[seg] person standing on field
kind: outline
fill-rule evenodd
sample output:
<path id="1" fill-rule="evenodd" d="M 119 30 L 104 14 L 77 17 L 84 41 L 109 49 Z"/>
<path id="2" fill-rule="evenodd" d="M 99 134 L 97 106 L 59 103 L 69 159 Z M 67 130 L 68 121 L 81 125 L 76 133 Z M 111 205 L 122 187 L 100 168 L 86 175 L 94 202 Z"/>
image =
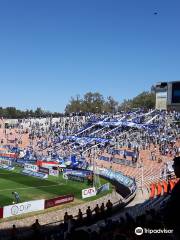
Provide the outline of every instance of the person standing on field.
<path id="1" fill-rule="evenodd" d="M 19 193 L 15 192 L 12 192 L 13 197 L 14 196 L 16 204 L 17 203 L 21 202 L 20 201 L 20 198 Z"/>

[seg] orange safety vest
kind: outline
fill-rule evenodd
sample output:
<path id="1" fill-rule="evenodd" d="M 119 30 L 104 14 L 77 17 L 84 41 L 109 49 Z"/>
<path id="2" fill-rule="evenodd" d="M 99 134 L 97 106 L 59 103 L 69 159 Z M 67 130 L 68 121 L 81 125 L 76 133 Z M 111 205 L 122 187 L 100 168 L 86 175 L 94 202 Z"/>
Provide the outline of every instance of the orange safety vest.
<path id="1" fill-rule="evenodd" d="M 175 185 L 174 181 L 170 180 L 170 190 L 172 191 Z"/>
<path id="2" fill-rule="evenodd" d="M 164 181 L 163 181 L 162 185 L 163 183 L 164 194 L 167 194 L 167 189 L 168 191 L 167 187 L 168 188 L 167 182 L 165 181 Z"/>
<path id="3" fill-rule="evenodd" d="M 155 195 L 155 188 L 154 184 L 151 184 L 150 189 L 150 199 L 153 199 Z"/>
<path id="4" fill-rule="evenodd" d="M 162 190 L 162 188 L 161 183 L 158 183 L 157 186 L 157 196 L 161 196 Z"/>

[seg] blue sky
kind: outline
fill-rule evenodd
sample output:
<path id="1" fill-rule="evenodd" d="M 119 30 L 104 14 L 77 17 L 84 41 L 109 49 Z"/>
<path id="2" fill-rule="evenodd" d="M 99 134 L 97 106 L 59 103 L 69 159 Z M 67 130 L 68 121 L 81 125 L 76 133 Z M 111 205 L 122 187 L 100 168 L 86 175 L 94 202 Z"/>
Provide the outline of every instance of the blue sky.
<path id="1" fill-rule="evenodd" d="M 159 81 L 168 81 L 180 79 L 180 0 L 69 0 L 15 0 L 0 0 L 0 105 L 4 107 L 15 106 L 21 109 L 41 107 L 53 111 L 63 111 L 66 104 L 71 96 L 78 94 L 82 95 L 88 91 L 99 91 L 105 96 L 111 95 L 119 101 L 132 97 L 144 90 L 149 90 L 151 85 Z M 155 10 L 159 13 L 154 15 Z"/>

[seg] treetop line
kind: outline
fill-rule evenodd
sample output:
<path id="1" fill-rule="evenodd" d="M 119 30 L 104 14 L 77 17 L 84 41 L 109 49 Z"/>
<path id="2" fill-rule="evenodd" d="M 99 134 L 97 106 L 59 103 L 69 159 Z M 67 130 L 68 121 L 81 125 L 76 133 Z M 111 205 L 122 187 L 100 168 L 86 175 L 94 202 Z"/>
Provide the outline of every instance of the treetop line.
<path id="1" fill-rule="evenodd" d="M 36 117 L 34 118 L 43 117 L 60 117 L 66 115 L 66 116 L 70 114 L 75 113 L 79 115 L 83 115 L 83 114 L 88 112 L 95 113 L 115 113 L 121 111 L 127 111 L 133 108 L 139 108 L 150 109 L 155 107 L 155 93 L 151 91 L 152 92 L 143 92 L 138 95 L 132 99 L 127 99 L 120 103 L 113 98 L 114 97 L 109 96 L 105 99 L 101 93 L 97 92 L 88 92 L 81 98 L 78 94 L 76 97 L 72 97 L 68 103 L 65 108 L 65 113 L 53 112 L 48 111 L 44 110 L 39 107 L 35 110 L 25 110 L 25 111 L 17 109 L 14 107 L 10 107 L 4 108 L 0 107 L 0 117 L 7 118 L 21 118 Z"/>

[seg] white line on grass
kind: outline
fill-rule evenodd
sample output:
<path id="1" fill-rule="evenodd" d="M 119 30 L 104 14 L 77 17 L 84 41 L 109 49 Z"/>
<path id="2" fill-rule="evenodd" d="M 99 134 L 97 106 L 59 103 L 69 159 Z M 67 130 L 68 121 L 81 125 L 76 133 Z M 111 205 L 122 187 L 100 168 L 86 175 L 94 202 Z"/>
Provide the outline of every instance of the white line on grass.
<path id="1" fill-rule="evenodd" d="M 0 173 L 0 175 L 6 174 L 11 175 L 15 173 L 11 173 L 7 172 L 9 173 Z"/>
<path id="2" fill-rule="evenodd" d="M 43 186 L 31 187 L 18 188 L 6 189 L 0 190 L 0 191 L 4 191 L 17 190 L 23 190 L 35 188 L 45 188 L 50 187 L 64 185 L 61 183 L 58 184 L 50 185 Z"/>

